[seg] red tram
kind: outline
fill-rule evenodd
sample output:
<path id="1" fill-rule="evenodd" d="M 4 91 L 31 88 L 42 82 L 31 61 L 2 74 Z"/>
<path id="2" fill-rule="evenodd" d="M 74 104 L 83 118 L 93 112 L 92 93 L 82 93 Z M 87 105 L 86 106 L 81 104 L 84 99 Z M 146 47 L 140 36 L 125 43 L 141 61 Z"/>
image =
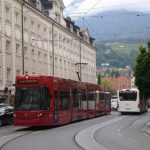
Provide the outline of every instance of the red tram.
<path id="1" fill-rule="evenodd" d="M 100 86 L 93 84 L 80 82 L 51 76 L 35 75 L 27 75 L 23 76 L 17 76 L 15 85 L 16 87 L 15 102 L 14 125 L 19 126 L 46 126 L 61 125 L 69 123 L 75 121 L 94 117 L 110 113 L 111 109 L 110 104 L 110 93 L 100 91 Z"/>

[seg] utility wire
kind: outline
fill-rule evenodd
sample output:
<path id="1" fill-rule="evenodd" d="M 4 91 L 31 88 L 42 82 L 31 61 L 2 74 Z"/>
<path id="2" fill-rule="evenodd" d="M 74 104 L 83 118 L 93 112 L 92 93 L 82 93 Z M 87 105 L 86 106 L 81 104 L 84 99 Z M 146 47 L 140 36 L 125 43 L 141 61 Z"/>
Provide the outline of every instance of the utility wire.
<path id="1" fill-rule="evenodd" d="M 92 30 L 97 36 L 97 37 L 101 39 L 101 37 L 95 30 L 88 22 L 84 17 L 85 22 L 87 23 L 88 27 L 90 27 Z"/>
<path id="2" fill-rule="evenodd" d="M 127 15 L 134 14 L 139 17 L 140 15 L 141 17 L 146 15 L 150 15 L 150 9 L 149 11 L 139 12 L 132 12 L 122 13 L 110 14 L 104 15 L 106 14 L 102 15 L 98 14 L 99 15 L 88 15 L 88 17 L 93 17 L 94 18 L 101 17 L 101 18 L 105 17 L 116 16 Z M 76 14 L 78 13 L 73 13 L 70 14 L 71 17 L 71 14 L 72 14 L 72 16 L 77 18 L 81 18 L 81 16 L 77 15 L 73 15 Z"/>
<path id="3" fill-rule="evenodd" d="M 99 4 L 102 0 L 98 0 L 89 10 L 85 13 L 86 15 Z"/>
<path id="4" fill-rule="evenodd" d="M 85 20 L 88 25 L 89 24 L 89 26 L 97 36 L 98 37 L 101 39 L 99 34 L 95 31 L 87 21 L 85 19 L 85 16 L 81 15 L 81 16 L 83 20 L 83 26 L 85 26 Z M 80 11 L 73 5 L 73 6 L 80 14 Z M 99 1 L 97 2 L 99 3 L 101 1 L 103 1 L 101 0 Z M 94 5 L 93 6 L 94 8 L 97 3 Z M 90 10 L 89 9 L 89 11 L 90 11 Z"/>

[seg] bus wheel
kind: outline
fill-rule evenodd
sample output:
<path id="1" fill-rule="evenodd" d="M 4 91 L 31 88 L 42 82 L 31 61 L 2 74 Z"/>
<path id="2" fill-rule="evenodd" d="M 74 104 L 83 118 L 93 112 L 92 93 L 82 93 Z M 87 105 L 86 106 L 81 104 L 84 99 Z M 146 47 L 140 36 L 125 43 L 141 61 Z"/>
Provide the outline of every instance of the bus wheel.
<path id="1" fill-rule="evenodd" d="M 121 112 L 121 115 L 124 115 L 125 113 L 126 112 Z"/>

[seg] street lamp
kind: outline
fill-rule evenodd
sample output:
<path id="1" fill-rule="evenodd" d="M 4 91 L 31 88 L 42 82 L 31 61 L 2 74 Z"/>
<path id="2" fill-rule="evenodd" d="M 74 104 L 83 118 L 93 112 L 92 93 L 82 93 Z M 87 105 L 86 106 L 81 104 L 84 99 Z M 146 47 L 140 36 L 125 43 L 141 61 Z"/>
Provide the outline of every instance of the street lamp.
<path id="1" fill-rule="evenodd" d="M 79 72 L 76 72 L 78 77 L 79 81 L 82 81 L 82 66 L 84 66 L 88 64 L 86 63 L 82 63 L 82 59 L 81 50 L 81 41 L 82 39 L 80 37 L 80 46 L 79 59 L 80 57 L 79 63 L 76 63 L 75 66 L 79 65 Z"/>

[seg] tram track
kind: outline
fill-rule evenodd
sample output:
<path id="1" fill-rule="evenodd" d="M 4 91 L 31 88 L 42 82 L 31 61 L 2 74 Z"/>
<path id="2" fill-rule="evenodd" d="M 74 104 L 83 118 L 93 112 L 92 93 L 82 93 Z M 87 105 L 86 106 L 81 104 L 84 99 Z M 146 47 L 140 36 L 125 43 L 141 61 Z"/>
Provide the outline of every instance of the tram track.
<path id="1" fill-rule="evenodd" d="M 0 136 L 0 150 L 4 150 L 6 145 L 10 142 L 11 142 L 17 139 L 22 137 L 36 132 L 43 131 L 55 128 L 57 128 L 57 126 L 52 127 L 46 126 L 48 127 L 32 127 L 17 129 L 19 130 L 9 131 L 11 132 L 4 135 Z"/>
<path id="2" fill-rule="evenodd" d="M 20 133 L 19 135 L 18 133 L 15 132 L 10 134 L 7 134 L 7 135 L 0 137 L 0 142 L 4 144 L 1 144 L 1 146 L 0 146 L 0 150 L 4 150 L 5 147 L 10 142 L 16 140 L 16 139 L 32 133 L 36 131 L 30 131 L 30 132 L 26 132 L 26 133 Z M 9 135 L 9 138 L 7 137 Z M 7 140 L 8 139 L 8 140 Z M 4 143 L 3 142 L 4 142 Z"/>

